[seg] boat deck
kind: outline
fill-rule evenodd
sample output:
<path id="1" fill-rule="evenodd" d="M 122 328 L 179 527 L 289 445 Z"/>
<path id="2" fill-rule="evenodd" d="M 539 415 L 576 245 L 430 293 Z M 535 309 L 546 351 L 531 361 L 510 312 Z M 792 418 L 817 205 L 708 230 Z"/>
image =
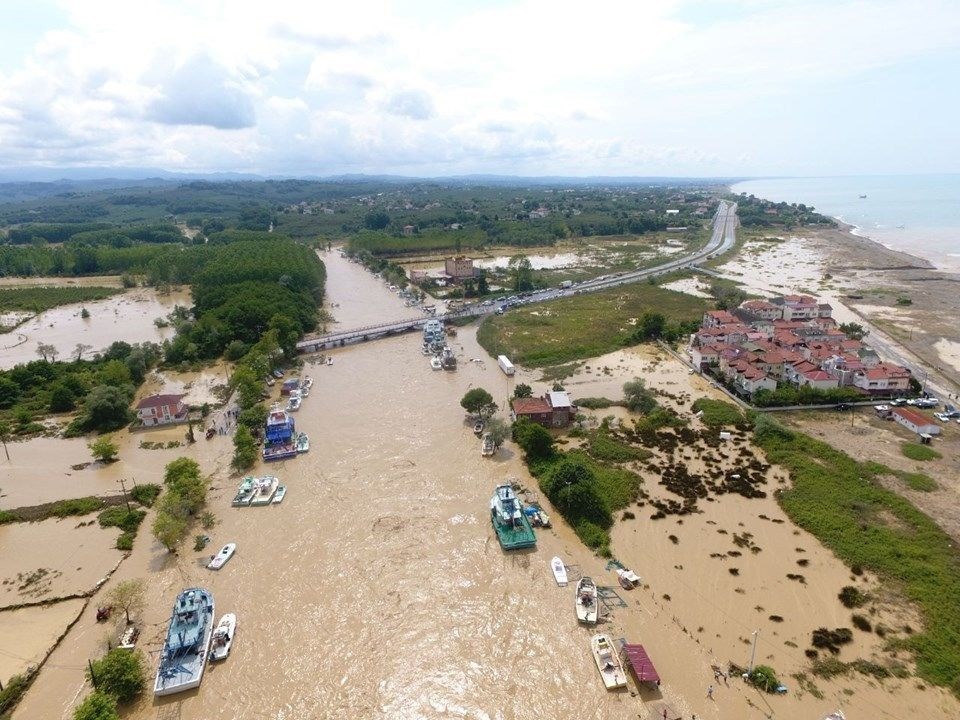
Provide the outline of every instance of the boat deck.
<path id="1" fill-rule="evenodd" d="M 520 526 L 503 525 L 493 520 L 491 520 L 501 546 L 505 550 L 511 550 L 532 547 L 536 546 L 536 536 L 526 517 L 523 517 Z"/>

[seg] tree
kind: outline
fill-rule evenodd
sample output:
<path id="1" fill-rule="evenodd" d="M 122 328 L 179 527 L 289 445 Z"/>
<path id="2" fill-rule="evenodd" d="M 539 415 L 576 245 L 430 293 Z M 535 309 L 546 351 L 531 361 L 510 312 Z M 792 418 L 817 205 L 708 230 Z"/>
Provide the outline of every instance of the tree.
<path id="1" fill-rule="evenodd" d="M 188 525 L 186 518 L 182 516 L 159 510 L 153 521 L 152 530 L 154 537 L 170 552 L 175 552 L 177 546 L 183 539 L 186 536 Z"/>
<path id="2" fill-rule="evenodd" d="M 0 444 L 2 444 L 7 461 L 9 462 L 10 460 L 9 452 L 7 446 L 7 442 L 10 438 L 11 432 L 10 426 L 8 422 L 4 420 L 0 420 Z"/>
<path id="3" fill-rule="evenodd" d="M 255 464 L 257 457 L 257 448 L 252 435 L 249 429 L 239 425 L 234 435 L 234 444 L 235 452 L 231 463 L 234 468 L 239 471 L 245 470 L 251 467 Z"/>
<path id="4" fill-rule="evenodd" d="M 663 336 L 666 326 L 666 319 L 664 315 L 660 313 L 645 312 L 641 317 L 637 333 L 636 334 L 638 338 L 645 340 L 657 339 Z"/>
<path id="5" fill-rule="evenodd" d="M 528 398 L 532 396 L 532 389 L 530 385 L 524 383 L 520 383 L 515 386 L 513 397 L 516 398 Z"/>
<path id="6" fill-rule="evenodd" d="M 468 391 L 463 397 L 460 402 L 461 406 L 470 413 L 479 416 L 482 420 L 493 415 L 497 411 L 498 407 L 490 393 L 482 388 L 475 388 Z"/>
<path id="7" fill-rule="evenodd" d="M 93 389 L 86 398 L 83 415 L 78 420 L 82 429 L 89 430 L 110 431 L 119 429 L 129 422 L 131 414 L 129 407 L 131 396 L 129 388 L 102 385 Z"/>
<path id="8" fill-rule="evenodd" d="M 365 228 L 372 230 L 381 230 L 387 227 L 390 222 L 390 216 L 383 210 L 373 210 L 365 215 L 363 222 Z"/>
<path id="9" fill-rule="evenodd" d="M 130 369 L 126 363 L 118 359 L 106 361 L 100 369 L 97 374 L 100 385 L 112 386 L 121 388 L 130 385 L 132 381 Z"/>
<path id="10" fill-rule="evenodd" d="M 8 408 L 15 404 L 19 398 L 21 391 L 20 386 L 12 380 L 4 376 L 0 376 L 0 408 Z"/>
<path id="11" fill-rule="evenodd" d="M 139 651 L 131 651 L 119 648 L 113 648 L 101 659 L 91 663 L 91 669 L 87 671 L 98 690 L 115 698 L 117 702 L 123 704 L 132 701 L 144 689 L 146 682 L 146 675 L 143 654 Z"/>
<path id="12" fill-rule="evenodd" d="M 495 449 L 499 449 L 505 441 L 510 435 L 510 429 L 508 424 L 504 420 L 494 417 L 488 420 L 486 426 L 486 431 Z"/>
<path id="13" fill-rule="evenodd" d="M 46 362 L 55 362 L 56 358 L 59 353 L 55 346 L 51 344 L 39 343 L 38 344 L 36 353 Z"/>
<path id="14" fill-rule="evenodd" d="M 532 266 L 528 257 L 524 255 L 516 255 L 511 258 L 508 265 L 512 278 L 512 283 L 514 290 L 518 292 L 533 289 L 533 281 Z"/>
<path id="15" fill-rule="evenodd" d="M 524 451 L 529 460 L 547 459 L 553 454 L 554 438 L 545 428 L 540 425 L 523 419 L 514 424 L 513 438 Z"/>
<path id="16" fill-rule="evenodd" d="M 111 436 L 101 436 L 89 444 L 88 446 L 94 458 L 104 463 L 109 463 L 115 461 L 118 451 L 118 446 L 112 440 Z"/>
<path id="17" fill-rule="evenodd" d="M 85 700 L 74 710 L 74 720 L 119 720 L 120 717 L 117 710 L 117 704 L 113 697 L 101 691 L 96 691 L 84 699 Z"/>
<path id="18" fill-rule="evenodd" d="M 75 357 L 75 361 L 79 363 L 82 358 L 83 354 L 87 352 L 92 349 L 92 346 L 87 344 L 81 343 L 77 343 L 74 350 Z"/>
<path id="19" fill-rule="evenodd" d="M 859 324 L 854 322 L 840 324 L 839 329 L 847 335 L 851 339 L 856 340 L 860 340 L 868 334 L 868 330 Z"/>
<path id="20" fill-rule="evenodd" d="M 74 396 L 70 389 L 60 382 L 52 388 L 50 399 L 48 407 L 50 411 L 56 413 L 69 411 L 74 409 L 76 405 Z"/>
<path id="21" fill-rule="evenodd" d="M 645 381 L 641 378 L 634 378 L 634 380 L 625 383 L 623 387 L 625 404 L 629 410 L 634 412 L 651 413 L 657 406 L 657 402 L 652 392 L 646 388 Z"/>
<path id="22" fill-rule="evenodd" d="M 489 294 L 490 290 L 487 278 L 486 270 L 481 268 L 478 272 L 476 290 L 478 295 L 482 296 Z"/>
<path id="23" fill-rule="evenodd" d="M 127 624 L 131 624 L 131 613 L 135 613 L 143 609 L 145 605 L 146 582 L 140 578 L 122 581 L 112 588 L 107 597 L 107 603 L 124 611 L 126 618 Z"/>

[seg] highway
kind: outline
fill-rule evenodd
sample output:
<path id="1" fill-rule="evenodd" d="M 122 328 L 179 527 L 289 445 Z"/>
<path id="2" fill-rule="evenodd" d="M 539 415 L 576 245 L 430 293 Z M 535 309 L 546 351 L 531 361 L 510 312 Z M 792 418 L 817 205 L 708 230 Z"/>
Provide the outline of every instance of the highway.
<path id="1" fill-rule="evenodd" d="M 623 272 L 577 283 L 565 288 L 550 288 L 538 290 L 524 297 L 508 302 L 503 298 L 476 303 L 454 312 L 438 315 L 437 319 L 445 321 L 488 315 L 511 306 L 538 303 L 585 293 L 596 292 L 644 280 L 680 270 L 694 267 L 710 258 L 730 250 L 736 242 L 736 204 L 720 201 L 714 220 L 711 238 L 704 247 L 689 255 L 649 268 Z M 423 327 L 432 317 L 425 316 L 417 319 L 393 321 L 371 326 L 337 331 L 326 335 L 302 340 L 297 346 L 299 352 L 314 352 L 331 347 L 358 340 L 362 341 L 396 334 Z"/>

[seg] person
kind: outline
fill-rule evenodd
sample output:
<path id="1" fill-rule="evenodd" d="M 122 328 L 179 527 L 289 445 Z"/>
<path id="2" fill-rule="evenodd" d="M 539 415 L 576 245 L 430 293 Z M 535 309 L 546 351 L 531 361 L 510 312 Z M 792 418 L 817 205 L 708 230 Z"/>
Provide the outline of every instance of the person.
<path id="1" fill-rule="evenodd" d="M 707 694 L 707 698 L 712 700 L 713 698 L 713 694 L 714 690 L 713 685 L 708 686 Z"/>
<path id="2" fill-rule="evenodd" d="M 729 687 L 728 678 L 729 680 L 729 673 L 727 672 L 723 672 L 722 674 L 725 686 Z"/>

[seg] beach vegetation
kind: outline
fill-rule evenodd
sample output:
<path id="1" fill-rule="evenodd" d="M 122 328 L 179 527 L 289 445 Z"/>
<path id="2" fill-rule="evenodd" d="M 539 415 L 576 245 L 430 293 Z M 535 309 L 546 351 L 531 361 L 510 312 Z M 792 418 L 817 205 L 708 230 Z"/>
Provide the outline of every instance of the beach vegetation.
<path id="1" fill-rule="evenodd" d="M 102 658 L 92 662 L 87 674 L 97 689 L 116 699 L 119 704 L 129 703 L 141 693 L 146 685 L 146 667 L 143 655 L 138 649 L 132 651 L 114 647 Z"/>
<path id="2" fill-rule="evenodd" d="M 103 463 L 109 463 L 115 461 L 119 450 L 118 446 L 108 434 L 97 438 L 88 444 L 88 448 L 95 459 Z"/>
<path id="3" fill-rule="evenodd" d="M 76 708 L 73 716 L 74 720 L 120 720 L 116 700 L 110 695 L 96 689 L 82 701 Z"/>
<path id="4" fill-rule="evenodd" d="M 960 693 L 960 644 L 955 641 L 960 635 L 960 555 L 951 537 L 941 530 L 934 521 L 901 496 L 881 486 L 873 468 L 822 442 L 798 432 L 777 428 L 777 422 L 769 418 L 761 425 L 758 418 L 753 439 L 765 452 L 769 461 L 789 469 L 793 486 L 778 494 L 779 502 L 792 521 L 815 536 L 845 562 L 875 573 L 889 592 L 898 593 L 914 605 L 923 619 L 923 627 L 897 642 L 914 654 L 918 677 Z"/>
<path id="5" fill-rule="evenodd" d="M 697 399 L 692 405 L 692 411 L 697 412 L 702 412 L 701 420 L 706 426 L 713 427 L 736 426 L 744 422 L 744 416 L 740 408 L 729 402 L 702 397 Z"/>
<path id="6" fill-rule="evenodd" d="M 904 442 L 901 446 L 901 451 L 904 456 L 915 461 L 929 461 L 942 458 L 941 454 L 929 446 L 918 443 L 908 442 Z"/>

